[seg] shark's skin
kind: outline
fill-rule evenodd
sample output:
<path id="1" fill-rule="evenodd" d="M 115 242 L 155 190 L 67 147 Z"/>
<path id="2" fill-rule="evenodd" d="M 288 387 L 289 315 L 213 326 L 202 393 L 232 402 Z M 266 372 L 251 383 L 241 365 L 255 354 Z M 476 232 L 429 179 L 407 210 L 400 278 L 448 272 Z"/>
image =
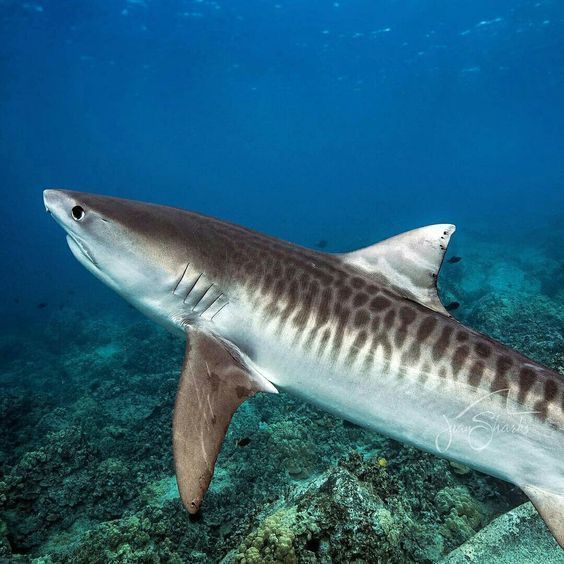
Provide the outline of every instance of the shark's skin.
<path id="1" fill-rule="evenodd" d="M 140 310 L 175 333 L 201 335 L 220 340 L 255 379 L 242 400 L 256 391 L 284 390 L 338 416 L 402 441 L 521 486 L 529 495 L 561 545 L 564 539 L 564 379 L 557 373 L 460 324 L 443 309 L 436 295 L 436 277 L 454 225 L 432 226 L 391 239 L 368 249 L 343 255 L 327 254 L 293 245 L 226 222 L 177 209 L 65 190 L 48 190 L 43 194 L 46 208 L 67 232 L 70 250 L 85 267 Z M 206 358 L 206 347 L 200 339 L 200 357 Z"/>

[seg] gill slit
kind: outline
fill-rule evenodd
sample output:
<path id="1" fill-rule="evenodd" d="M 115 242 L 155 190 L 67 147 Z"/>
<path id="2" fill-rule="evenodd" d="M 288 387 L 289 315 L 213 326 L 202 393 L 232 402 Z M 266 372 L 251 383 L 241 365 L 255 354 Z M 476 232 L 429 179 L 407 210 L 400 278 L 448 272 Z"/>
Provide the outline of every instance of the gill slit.
<path id="1" fill-rule="evenodd" d="M 211 321 L 227 306 L 229 302 L 226 302 L 226 303 L 222 305 L 216 313 L 211 316 L 210 321 Z"/>
<path id="2" fill-rule="evenodd" d="M 195 309 L 202 301 L 211 289 L 213 288 L 214 284 L 212 283 L 201 295 L 192 308 L 192 311 L 196 310 Z M 204 313 L 209 307 L 208 305 L 201 313 Z"/>
<path id="3" fill-rule="evenodd" d="M 224 295 L 221 291 L 220 294 L 208 305 L 204 311 L 202 311 L 202 314 L 206 312 L 211 309 L 213 305 L 217 303 L 219 299 L 223 297 Z M 218 309 L 218 311 L 217 314 L 219 311 Z"/>
<path id="4" fill-rule="evenodd" d="M 176 293 L 177 290 L 180 284 L 184 278 L 188 269 L 190 265 L 190 262 L 188 262 L 180 278 L 174 288 L 172 292 L 173 294 Z"/>
<path id="5" fill-rule="evenodd" d="M 188 291 L 183 301 L 185 304 L 186 302 L 186 301 L 190 295 L 190 294 L 194 289 L 196 285 L 200 279 L 202 277 L 203 273 L 200 273 L 195 280 Z"/>

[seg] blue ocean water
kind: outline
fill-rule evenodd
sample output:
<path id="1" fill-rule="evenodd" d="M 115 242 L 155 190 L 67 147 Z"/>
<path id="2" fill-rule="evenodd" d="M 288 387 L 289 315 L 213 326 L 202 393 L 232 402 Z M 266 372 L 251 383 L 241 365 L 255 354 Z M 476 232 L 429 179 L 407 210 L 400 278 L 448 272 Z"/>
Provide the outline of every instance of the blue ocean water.
<path id="1" fill-rule="evenodd" d="M 146 398 L 158 392 L 170 400 L 171 389 L 159 390 L 160 382 L 169 380 L 181 356 L 181 344 L 154 330 L 72 259 L 61 231 L 43 209 L 42 189 L 60 187 L 178 206 L 230 220 L 294 242 L 331 251 L 351 250 L 428 223 L 445 222 L 458 224 L 452 252 L 464 257 L 458 268 L 450 264 L 441 279 L 446 299 L 461 301 L 460 319 L 526 350 L 555 369 L 562 368 L 562 298 L 564 231 L 564 2 L 557 0 L 381 0 L 296 1 L 120 0 L 77 2 L 66 0 L 0 1 L 0 197 L 2 366 L 4 402 L 20 406 L 21 414 L 3 411 L 7 418 L 1 481 L 30 453 L 39 452 L 32 439 L 76 427 L 53 423 L 52 418 L 68 421 L 78 401 L 85 408 L 111 371 L 124 390 L 129 385 L 112 371 L 134 367 L 141 396 L 129 397 L 126 412 L 158 409 Z M 55 524 L 27 543 L 40 527 L 32 523 L 23 533 L 14 523 L 36 510 L 30 496 L 10 507 L 7 528 L 13 554 L 47 554 L 66 535 L 81 533 L 141 508 L 122 491 L 111 510 L 81 512 L 80 495 L 72 507 L 83 521 L 79 528 L 40 505 Z M 335 465 L 337 458 L 362 443 L 367 452 L 375 448 L 369 435 L 345 428 L 334 440 L 336 454 L 318 453 L 292 476 L 302 477 Z M 225 552 L 241 545 L 253 523 L 232 524 L 248 510 L 245 505 L 223 533 Z M 132 351 L 139 340 L 157 357 L 163 346 L 173 360 L 161 363 L 118 351 L 125 341 Z M 469 538 L 463 534 L 442 547 L 410 559 L 432 562 Z M 96 372 L 72 373 L 74 360 L 97 350 Z M 82 428 L 69 444 L 79 444 L 99 423 L 100 414 L 86 419 L 93 428 Z M 127 473 L 128 452 L 122 452 L 112 474 L 117 482 Z M 167 461 L 149 471 L 155 483 L 171 472 Z M 132 428 L 118 420 L 109 432 L 112 437 L 126 437 Z M 47 360 L 61 362 L 50 376 L 40 372 Z M 203 541 L 191 558 L 202 562 L 208 546 Z M 281 426 L 292 414 L 293 404 L 272 424 Z M 256 404 L 257 413 L 271 413 L 272 405 Z M 504 492 L 503 510 L 514 504 L 510 493 Z M 213 527 L 205 533 L 210 544 L 218 533 Z M 83 379 L 99 382 L 88 393 Z M 474 491 L 488 489 L 475 477 Z M 94 448 L 77 467 L 96 457 Z M 490 295 L 491 303 L 471 309 Z M 389 553 L 390 560 L 401 561 L 402 555 Z M 50 424 L 37 427 L 48 413 Z"/>
<path id="2" fill-rule="evenodd" d="M 63 1 L 19 2 L 1 2 L 0 164 L 2 172 L 2 262 L 10 265 L 2 279 L 3 308 L 19 316 L 37 301 L 51 299 L 67 286 L 89 285 L 95 293 L 99 288 L 70 258 L 61 237 L 42 210 L 41 190 L 46 187 L 65 187 L 181 206 L 229 219 L 308 245 L 325 238 L 334 249 L 367 244 L 409 228 L 439 221 L 458 223 L 459 230 L 487 232 L 509 240 L 537 229 L 552 231 L 562 222 L 564 161 L 564 5 L 557 1 L 411 1 L 273 2 L 141 1 L 76 3 Z"/>

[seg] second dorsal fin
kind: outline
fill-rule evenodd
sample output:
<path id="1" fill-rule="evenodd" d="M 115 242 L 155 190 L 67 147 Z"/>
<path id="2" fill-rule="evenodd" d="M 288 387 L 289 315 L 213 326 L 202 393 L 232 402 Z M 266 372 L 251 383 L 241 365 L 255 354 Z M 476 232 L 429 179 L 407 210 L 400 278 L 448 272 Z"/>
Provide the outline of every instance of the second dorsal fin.
<path id="1" fill-rule="evenodd" d="M 386 284 L 397 293 L 442 314 L 450 316 L 440 301 L 437 291 L 437 277 L 451 236 L 455 230 L 455 226 L 451 224 L 438 224 L 424 227 L 403 233 L 366 248 L 340 255 L 343 260 L 369 272 L 379 281 Z"/>
<path id="2" fill-rule="evenodd" d="M 197 513 L 213 475 L 216 460 L 232 417 L 241 403 L 259 391 L 278 393 L 273 385 L 249 366 L 235 348 L 214 336 L 196 328 L 189 328 L 185 357 L 174 409 L 173 424 L 173 446 L 176 475 L 179 492 L 183 503 L 190 513 Z"/>

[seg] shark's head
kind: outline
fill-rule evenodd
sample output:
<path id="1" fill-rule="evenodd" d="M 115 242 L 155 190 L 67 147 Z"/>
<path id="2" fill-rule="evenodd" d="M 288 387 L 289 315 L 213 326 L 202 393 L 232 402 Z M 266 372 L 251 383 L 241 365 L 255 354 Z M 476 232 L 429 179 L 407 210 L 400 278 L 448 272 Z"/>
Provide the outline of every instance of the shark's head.
<path id="1" fill-rule="evenodd" d="M 181 210 L 121 199 L 71 191 L 50 189 L 44 191 L 44 201 L 46 209 L 67 233 L 67 242 L 75 258 L 98 278 L 133 304 L 154 318 L 175 316 L 172 310 L 177 306 L 171 298 L 175 283 L 188 262 L 198 260 L 198 222 L 195 215 Z"/>

